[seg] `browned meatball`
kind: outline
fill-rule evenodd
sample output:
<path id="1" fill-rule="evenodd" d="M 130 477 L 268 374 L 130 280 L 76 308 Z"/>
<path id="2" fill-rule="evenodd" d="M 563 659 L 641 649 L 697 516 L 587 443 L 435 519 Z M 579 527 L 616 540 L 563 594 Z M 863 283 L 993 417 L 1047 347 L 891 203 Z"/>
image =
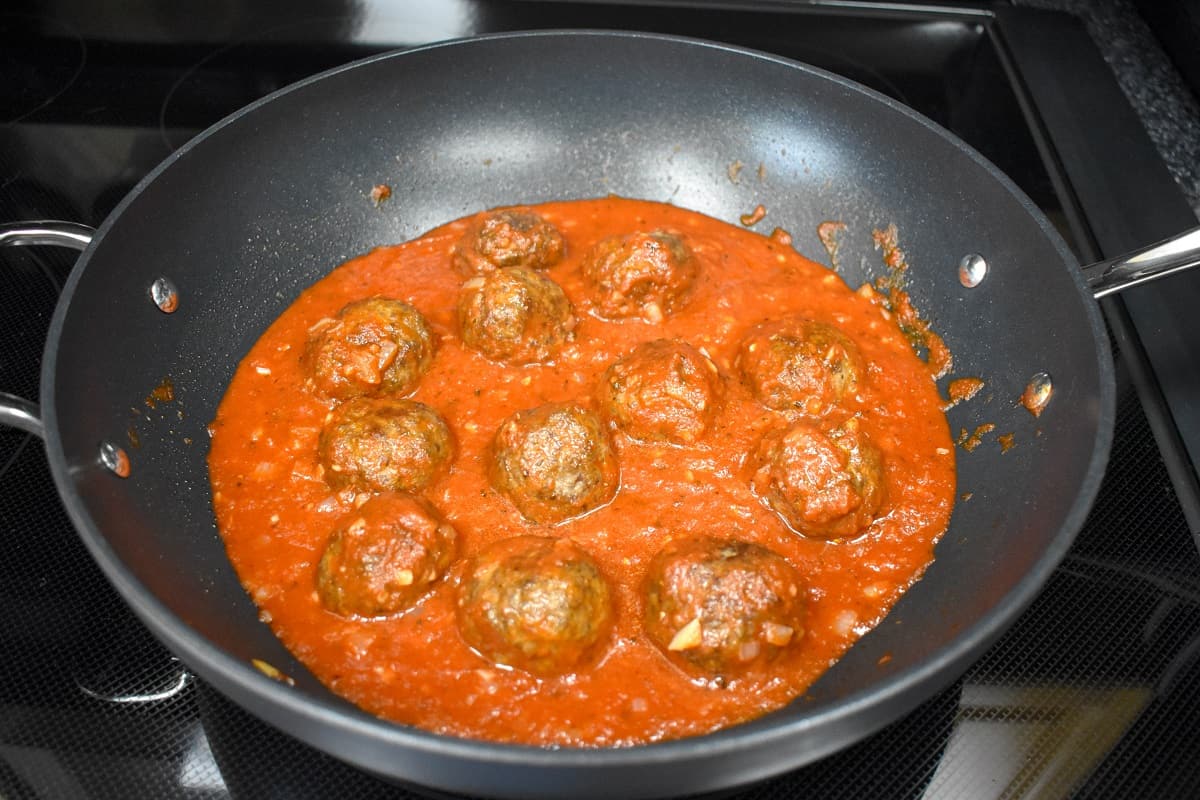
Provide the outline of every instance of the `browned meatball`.
<path id="1" fill-rule="evenodd" d="M 364 398 L 350 400 L 333 411 L 322 432 L 319 442 L 319 456 L 327 483 L 335 490 L 348 487 L 363 490 L 418 492 L 432 482 L 448 464 L 453 454 L 453 442 L 447 425 L 433 409 L 414 401 L 386 397 Z"/>
<path id="2" fill-rule="evenodd" d="M 456 268 L 465 274 L 475 274 L 503 267 L 519 266 L 534 269 L 548 268 L 562 259 L 565 248 L 563 238 L 556 228 L 536 213 L 513 209 L 505 209 L 483 214 L 474 221 L 454 248 L 453 259 Z"/>
<path id="3" fill-rule="evenodd" d="M 659 322 L 679 305 L 696 280 L 697 268 L 695 259 L 681 237 L 675 233 L 658 231 L 650 233 L 634 233 L 602 240 L 587 255 L 582 265 L 583 275 L 589 283 L 600 315 L 611 318 L 640 317 L 652 323 Z"/>
<path id="4" fill-rule="evenodd" d="M 615 493 L 619 477 L 617 461 L 608 435 L 600 420 L 592 412 L 571 404 L 549 404 L 515 413 L 501 424 L 493 440 L 489 478 L 493 485 L 510 499 L 524 517 L 535 523 L 553 523 L 587 511 L 607 501 Z"/>
<path id="5" fill-rule="evenodd" d="M 730 676 L 771 661 L 786 648 L 799 642 L 804 634 L 805 601 L 801 577 L 783 557 L 755 543 L 706 537 L 690 537 L 671 541 L 651 560 L 645 583 L 646 602 L 645 629 L 657 646 L 676 663 L 713 675 Z"/>
<path id="6" fill-rule="evenodd" d="M 813 538 L 830 539 L 858 536 L 874 520 L 885 500 L 886 495 L 881 454 L 858 428 L 857 420 L 850 419 L 841 427 L 825 432 L 802 421 L 765 438 L 758 452 L 759 466 L 753 478 L 753 486 L 796 532 Z"/>
<path id="7" fill-rule="evenodd" d="M 845 334 L 827 323 L 801 318 L 790 318 L 761 324 L 750 330 L 742 341 L 737 358 L 737 366 L 748 387 L 766 407 L 777 410 L 795 410 L 814 419 L 825 416 L 837 405 L 855 393 L 865 374 L 865 365 L 857 347 Z"/>
<path id="8" fill-rule="evenodd" d="M 657 340 L 640 345 L 628 355 L 611 365 L 601 378 L 598 388 L 599 404 L 604 413 L 629 435 L 637 439 L 685 444 L 695 443 L 709 430 L 716 412 L 720 389 L 720 379 L 715 364 L 689 344 L 675 340 Z"/>
<path id="9" fill-rule="evenodd" d="M 306 348 L 305 360 L 316 387 L 328 396 L 343 399 L 380 390 L 395 393 L 408 392 L 429 368 L 434 355 L 434 338 L 426 320 L 415 308 L 401 301 L 382 297 L 374 297 L 350 303 L 342 308 L 335 317 L 324 320 L 315 327 Z"/>
<path id="10" fill-rule="evenodd" d="M 495 360 L 515 364 L 523 364 L 549 360 L 565 342 L 573 338 L 576 319 L 570 302 L 558 284 L 543 275 L 521 267 L 507 267 L 473 278 L 464 284 L 458 303 L 458 311 L 461 336 L 466 345 Z"/>
<path id="11" fill-rule="evenodd" d="M 475 558 L 461 587 L 457 611 L 460 629 L 466 642 L 491 661 L 545 676 L 567 672 L 593 655 L 612 627 L 614 613 L 609 584 L 590 557 L 569 540 L 529 536 L 506 539 L 489 546 Z"/>
<path id="12" fill-rule="evenodd" d="M 407 494 L 387 493 L 373 497 L 339 523 L 318 565 L 317 590 L 322 606 L 339 615 L 371 617 L 397 613 L 414 605 L 444 573 L 458 551 L 456 531 L 426 502 Z"/>

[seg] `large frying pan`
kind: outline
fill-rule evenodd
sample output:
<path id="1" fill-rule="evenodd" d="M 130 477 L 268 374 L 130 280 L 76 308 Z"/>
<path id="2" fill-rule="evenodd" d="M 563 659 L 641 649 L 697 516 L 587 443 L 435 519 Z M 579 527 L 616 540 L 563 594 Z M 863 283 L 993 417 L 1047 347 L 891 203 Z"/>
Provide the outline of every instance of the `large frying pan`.
<path id="1" fill-rule="evenodd" d="M 427 47 L 366 60 L 299 83 L 233 115 L 179 150 L 140 184 L 99 228 L 77 263 L 55 314 L 44 357 L 40 414 L 55 482 L 74 523 L 108 578 L 149 628 L 203 678 L 256 715 L 318 748 L 380 775 L 441 790 L 495 796 L 654 796 L 698 793 L 748 783 L 817 759 L 881 727 L 953 680 L 1027 605 L 1067 549 L 1099 486 L 1110 442 L 1115 390 L 1105 332 L 1091 293 L 1065 244 L 1027 198 L 976 153 L 915 113 L 841 78 L 781 59 L 726 46 L 648 35 L 576 32 L 505 35 Z M 771 223 L 793 232 L 799 251 L 823 256 L 815 228 L 826 219 L 848 224 L 839 263 L 851 286 L 882 272 L 870 231 L 894 222 L 911 265 L 911 294 L 954 350 L 956 374 L 983 377 L 984 396 L 949 412 L 954 431 L 990 421 L 1017 444 L 1004 455 L 993 439 L 959 459 L 960 502 L 927 576 L 801 700 L 760 720 L 704 737 L 629 749 L 545 750 L 450 739 L 376 720 L 327 692 L 276 641 L 235 579 L 214 526 L 207 479 L 205 429 L 240 356 L 299 292 L 339 262 L 382 243 L 396 242 L 485 206 L 611 194 L 670 201 L 729 221 L 763 202 Z M 1053 400 L 1037 420 L 1016 402 L 1033 375 L 1052 376 Z M 982 254 L 990 269 L 975 289 L 960 282 L 960 258 Z M 292 687 L 252 668 L 251 658 L 271 663 L 295 679 Z M 143 401 L 169 377 L 175 394 L 148 411 Z M 378 209 L 367 198 L 374 183 L 390 183 L 394 197 Z M 6 232 L 12 241 L 62 241 L 58 228 L 40 234 Z M 177 311 L 163 313 L 164 286 L 163 277 L 178 290 Z M 39 420 L 10 405 L 5 417 L 34 430 Z M 733 180 L 728 167 L 737 160 L 748 166 Z"/>

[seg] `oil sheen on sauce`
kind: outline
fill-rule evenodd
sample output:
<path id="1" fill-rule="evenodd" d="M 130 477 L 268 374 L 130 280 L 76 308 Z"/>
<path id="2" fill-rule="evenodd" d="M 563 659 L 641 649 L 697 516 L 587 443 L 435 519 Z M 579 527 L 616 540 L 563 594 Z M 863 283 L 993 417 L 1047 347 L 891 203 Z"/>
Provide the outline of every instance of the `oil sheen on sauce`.
<path id="1" fill-rule="evenodd" d="M 546 273 L 562 286 L 580 318 L 575 337 L 551 363 L 516 367 L 494 363 L 462 345 L 456 326 L 456 302 L 464 277 L 451 266 L 450 253 L 471 220 L 457 220 L 403 245 L 383 247 L 341 265 L 302 294 L 266 331 L 240 365 L 215 418 L 209 462 L 217 522 L 237 574 L 278 637 L 324 684 L 367 711 L 394 721 L 449 735 L 550 746 L 620 746 L 701 734 L 762 715 L 795 699 L 886 612 L 932 561 L 934 543 L 948 526 L 955 492 L 954 448 L 930 368 L 916 356 L 889 312 L 782 242 L 674 206 L 613 198 L 547 203 L 533 208 L 563 232 L 567 255 Z M 446 474 L 422 493 L 460 533 L 460 559 L 415 607 L 397 616 L 370 619 L 344 618 L 324 610 L 315 591 L 316 566 L 334 526 L 364 498 L 330 489 L 321 477 L 316 450 L 322 423 L 335 403 L 307 390 L 301 360 L 310 327 L 354 300 L 377 294 L 404 300 L 423 312 L 439 340 L 432 367 L 409 396 L 438 410 L 455 436 L 458 456 Z M 862 428 L 883 454 L 887 499 L 877 519 L 854 540 L 824 541 L 795 535 L 750 487 L 751 458 L 765 430 L 778 423 L 778 414 L 761 406 L 738 380 L 733 360 L 742 335 L 758 322 L 797 314 L 836 325 L 857 344 L 869 367 L 854 402 Z M 611 503 L 558 525 L 529 524 L 488 482 L 485 459 L 494 431 L 509 414 L 549 402 L 574 401 L 593 406 L 594 385 L 606 367 L 645 340 L 680 338 L 705 352 L 721 371 L 725 397 L 713 430 L 696 445 L 647 444 L 615 433 L 621 484 Z M 757 542 L 784 556 L 806 581 L 808 611 L 804 635 L 761 671 L 719 682 L 686 674 L 667 660 L 642 631 L 642 583 L 648 561 L 670 538 L 696 533 Z M 570 538 L 591 555 L 613 586 L 616 627 L 594 665 L 566 675 L 544 678 L 489 663 L 466 644 L 456 628 L 454 607 L 465 559 L 495 540 L 531 533 Z M 655 324 L 638 319 L 607 321 L 596 314 L 579 270 L 583 254 L 602 237 L 659 229 L 682 232 L 700 266 L 696 287 L 679 309 Z"/>

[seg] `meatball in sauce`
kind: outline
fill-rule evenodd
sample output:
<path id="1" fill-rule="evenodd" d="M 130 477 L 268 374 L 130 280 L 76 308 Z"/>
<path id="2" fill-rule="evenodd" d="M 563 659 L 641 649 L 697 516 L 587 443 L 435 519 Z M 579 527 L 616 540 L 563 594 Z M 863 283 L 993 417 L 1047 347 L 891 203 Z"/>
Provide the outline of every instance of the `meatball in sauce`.
<path id="1" fill-rule="evenodd" d="M 492 445 L 490 474 L 492 485 L 509 498 L 525 518 L 535 523 L 555 523 L 591 510 L 609 500 L 616 491 L 619 478 L 617 459 L 607 432 L 595 414 L 579 406 L 570 404 L 550 404 L 514 414 L 499 427 Z"/>
<path id="2" fill-rule="evenodd" d="M 758 544 L 702 536 L 673 540 L 652 559 L 645 582 L 645 624 L 648 635 L 670 659 L 688 668 L 716 676 L 732 676 L 771 662 L 786 648 L 797 645 L 804 636 L 805 588 L 798 573 L 783 557 Z"/>
<path id="3" fill-rule="evenodd" d="M 318 564 L 316 585 L 321 604 L 330 611 L 345 616 L 373 617 L 398 613 L 414 605 L 444 573 L 457 554 L 457 533 L 428 502 L 406 494 L 386 493 L 371 498 L 344 519 L 334 532 Z"/>
<path id="4" fill-rule="evenodd" d="M 534 212 L 516 209 L 504 209 L 479 215 L 453 249 L 453 263 L 462 274 L 473 275 L 504 267 L 522 267 L 532 269 L 545 269 L 559 262 L 563 258 L 565 247 L 563 237 L 556 227 Z"/>
<path id="5" fill-rule="evenodd" d="M 852 400 L 866 373 L 865 364 L 857 346 L 846 335 L 830 324 L 809 319 L 790 318 L 763 323 L 748 331 L 738 351 L 736 365 L 746 384 L 762 404 L 773 410 L 798 412 L 804 416 L 819 418 L 828 414 L 836 407 Z"/>
<path id="6" fill-rule="evenodd" d="M 823 539 L 857 537 L 874 521 L 887 496 L 881 455 L 861 431 L 856 420 L 851 419 L 840 427 L 825 431 L 800 421 L 784 431 L 768 436 L 759 449 L 759 467 L 753 478 L 754 488 L 793 530 L 806 536 Z"/>
<path id="7" fill-rule="evenodd" d="M 582 265 L 583 276 L 591 291 L 591 296 L 601 316 L 611 318 L 639 317 L 651 323 L 657 323 L 682 304 L 697 278 L 696 260 L 680 235 L 674 232 L 656 231 L 649 233 L 633 233 L 606 239 L 598 243 L 586 256 Z"/>
<path id="8" fill-rule="evenodd" d="M 458 304 L 458 312 L 461 337 L 466 345 L 493 360 L 515 364 L 539 362 L 551 359 L 562 345 L 573 338 L 576 321 L 573 308 L 560 286 L 547 277 L 523 267 L 506 267 L 473 278 L 464 283 Z"/>
<path id="9" fill-rule="evenodd" d="M 600 378 L 597 398 L 603 413 L 628 435 L 644 441 L 662 441 L 682 445 L 696 443 L 708 432 L 716 415 L 722 384 L 714 362 L 686 343 L 676 340 L 656 340 L 638 346 L 634 351 L 610 366 Z"/>
<path id="10" fill-rule="evenodd" d="M 363 490 L 416 492 L 425 488 L 447 467 L 454 450 L 450 430 L 437 412 L 428 406 L 413 400 L 385 398 L 356 398 L 345 403 L 332 412 L 319 440 L 319 457 L 326 482 L 335 489 L 348 488 Z"/>
<path id="11" fill-rule="evenodd" d="M 380 297 L 373 297 L 345 305 L 334 318 L 326 318 L 314 326 L 304 355 L 315 387 L 328 396 L 340 399 L 381 391 L 403 394 L 411 390 L 429 367 L 434 353 L 434 338 L 428 324 L 419 311 L 402 301 Z"/>
<path id="12" fill-rule="evenodd" d="M 460 589 L 457 610 L 459 628 L 465 640 L 487 660 L 540 675 L 566 673 L 592 657 L 613 626 L 614 608 L 609 586 L 596 563 L 570 540 L 525 535 L 496 542 L 473 559 Z"/>

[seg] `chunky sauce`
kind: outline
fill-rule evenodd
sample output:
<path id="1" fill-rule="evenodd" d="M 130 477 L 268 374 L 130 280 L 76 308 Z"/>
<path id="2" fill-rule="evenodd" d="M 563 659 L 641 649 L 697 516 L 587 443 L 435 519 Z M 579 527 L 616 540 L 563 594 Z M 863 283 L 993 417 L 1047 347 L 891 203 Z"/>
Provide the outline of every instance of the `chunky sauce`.
<path id="1" fill-rule="evenodd" d="M 506 367 L 462 346 L 456 322 L 456 303 L 465 277 L 451 266 L 451 252 L 470 220 L 454 221 L 404 245 L 378 248 L 341 266 L 303 293 L 261 337 L 239 368 L 212 424 L 211 475 L 216 516 L 233 565 L 274 632 L 323 683 L 371 713 L 440 733 L 538 745 L 615 746 L 695 735 L 762 715 L 796 698 L 858 638 L 877 623 L 932 560 L 934 543 L 948 526 L 955 489 L 954 449 L 930 367 L 917 358 L 892 315 L 866 293 L 854 293 L 837 274 L 799 255 L 784 243 L 682 209 L 650 202 L 610 198 L 545 204 L 534 209 L 563 233 L 567 254 L 545 273 L 563 287 L 580 319 L 574 337 L 549 364 Z M 325 416 L 339 403 L 308 390 L 301 358 L 311 327 L 356 299 L 377 295 L 401 299 L 422 311 L 438 341 L 432 365 L 409 396 L 439 411 L 453 434 L 458 452 L 450 468 L 421 493 L 459 533 L 459 559 L 416 606 L 395 616 L 367 619 L 339 616 L 324 609 L 314 588 L 317 565 L 335 524 L 366 499 L 350 490 L 332 491 L 323 479 L 316 456 Z M 858 345 L 868 370 L 851 404 L 883 459 L 887 501 L 864 534 L 854 539 L 828 541 L 797 536 L 751 488 L 752 454 L 780 415 L 761 406 L 740 382 L 733 362 L 740 339 L 754 324 L 795 314 L 834 324 Z M 644 341 L 680 338 L 707 354 L 720 371 L 725 395 L 712 431 L 694 445 L 652 444 L 614 433 L 621 483 L 612 501 L 588 514 L 553 525 L 530 524 L 487 481 L 486 457 L 495 430 L 513 411 L 569 400 L 595 408 L 595 384 L 606 367 Z M 786 558 L 806 583 L 807 612 L 803 634 L 764 669 L 724 680 L 698 678 L 671 663 L 643 632 L 643 578 L 651 558 L 670 538 L 692 532 L 756 542 Z M 494 665 L 467 646 L 455 625 L 455 601 L 465 559 L 493 541 L 530 533 L 570 538 L 593 558 L 613 587 L 616 624 L 595 663 L 561 676 L 543 677 Z M 598 315 L 581 278 L 580 259 L 602 237 L 664 228 L 682 232 L 699 264 L 697 283 L 684 304 L 655 324 L 638 318 L 609 322 Z"/>

